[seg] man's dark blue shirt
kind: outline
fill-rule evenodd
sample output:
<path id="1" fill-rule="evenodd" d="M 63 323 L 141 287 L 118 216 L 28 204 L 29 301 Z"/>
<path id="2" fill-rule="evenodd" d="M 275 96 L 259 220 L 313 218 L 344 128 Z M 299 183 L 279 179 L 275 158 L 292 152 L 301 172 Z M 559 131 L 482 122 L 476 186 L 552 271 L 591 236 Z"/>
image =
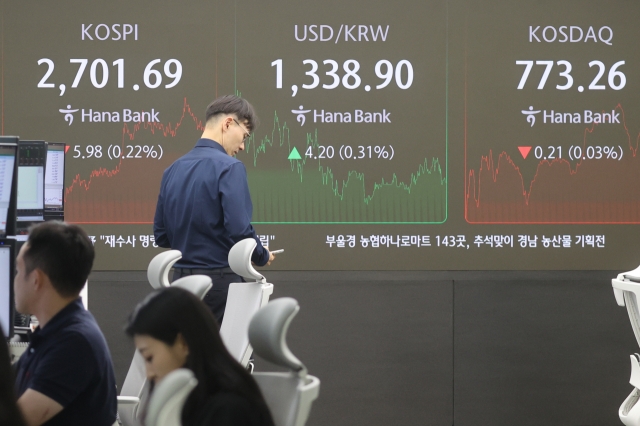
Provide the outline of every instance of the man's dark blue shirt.
<path id="1" fill-rule="evenodd" d="M 265 265 L 269 258 L 269 251 L 263 248 L 251 224 L 252 204 L 249 192 L 246 170 L 242 162 L 227 154 L 221 144 L 209 139 L 200 139 L 191 151 L 174 162 L 163 174 L 154 222 L 155 241 L 161 247 L 166 247 L 182 251 L 182 257 L 174 266 L 178 268 L 194 268 L 211 269 L 228 267 L 228 253 L 235 243 L 246 238 L 256 238 L 257 244 L 251 260 L 258 266 Z"/>
<path id="2" fill-rule="evenodd" d="M 15 388 L 18 398 L 28 389 L 32 389 L 54 400 L 64 407 L 62 411 L 49 420 L 45 425 L 85 426 L 83 425 L 110 426 L 115 422 L 117 407 L 117 391 L 111 357 L 104 337 L 91 313 L 85 310 L 79 298 L 58 312 L 42 329 L 38 328 L 33 334 L 30 345 L 16 364 L 16 377 Z"/>

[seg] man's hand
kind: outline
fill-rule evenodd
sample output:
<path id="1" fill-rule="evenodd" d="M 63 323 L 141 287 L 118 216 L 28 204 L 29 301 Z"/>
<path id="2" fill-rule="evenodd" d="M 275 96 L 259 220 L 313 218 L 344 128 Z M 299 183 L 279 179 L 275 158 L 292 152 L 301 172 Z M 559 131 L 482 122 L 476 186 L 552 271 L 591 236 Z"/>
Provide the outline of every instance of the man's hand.
<path id="1" fill-rule="evenodd" d="M 268 262 L 264 265 L 262 266 L 269 266 L 271 263 L 275 258 L 275 254 L 269 252 L 269 258 Z M 252 261 L 251 264 L 254 266 L 258 266 Z M 268 246 L 263 246 L 268 252 Z"/>
<path id="2" fill-rule="evenodd" d="M 269 266 L 275 258 L 275 255 L 268 250 L 268 246 L 264 246 L 264 248 L 268 251 L 269 251 L 269 259 L 265 266 Z"/>

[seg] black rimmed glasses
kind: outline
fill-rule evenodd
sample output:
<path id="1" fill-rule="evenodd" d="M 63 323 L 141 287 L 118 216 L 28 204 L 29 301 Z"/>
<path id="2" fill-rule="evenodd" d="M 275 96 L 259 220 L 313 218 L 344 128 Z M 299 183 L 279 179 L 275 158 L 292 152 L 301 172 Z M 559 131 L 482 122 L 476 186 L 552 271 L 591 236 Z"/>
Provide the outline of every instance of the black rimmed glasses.
<path id="1" fill-rule="evenodd" d="M 250 133 L 248 132 L 244 126 L 242 126 L 234 117 L 233 121 L 242 129 L 244 133 L 243 142 L 244 142 L 250 137 Z"/>

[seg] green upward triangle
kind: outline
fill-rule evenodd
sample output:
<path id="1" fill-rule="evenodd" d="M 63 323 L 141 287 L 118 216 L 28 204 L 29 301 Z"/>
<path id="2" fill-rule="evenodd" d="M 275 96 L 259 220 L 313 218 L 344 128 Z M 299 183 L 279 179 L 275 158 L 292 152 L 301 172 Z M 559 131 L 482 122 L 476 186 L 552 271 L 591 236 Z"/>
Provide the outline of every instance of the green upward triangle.
<path id="1" fill-rule="evenodd" d="M 300 160 L 302 159 L 296 147 L 293 147 L 288 157 L 289 160 Z"/>

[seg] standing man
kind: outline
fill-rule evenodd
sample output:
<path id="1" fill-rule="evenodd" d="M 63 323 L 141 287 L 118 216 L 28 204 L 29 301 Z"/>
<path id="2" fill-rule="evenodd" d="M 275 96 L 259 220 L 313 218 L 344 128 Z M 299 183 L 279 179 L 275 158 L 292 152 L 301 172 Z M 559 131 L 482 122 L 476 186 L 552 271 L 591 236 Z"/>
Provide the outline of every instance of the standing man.
<path id="1" fill-rule="evenodd" d="M 18 399 L 18 405 L 28 426 L 49 425 L 79 426 L 83 425 L 112 426 L 116 418 L 117 400 L 115 377 L 107 343 L 93 316 L 84 309 L 79 294 L 86 282 L 94 261 L 94 248 L 86 233 L 78 226 L 50 220 L 32 228 L 27 241 L 22 247 L 16 261 L 17 272 L 14 282 L 16 308 L 20 313 L 36 315 L 39 324 L 32 336 L 29 346 L 17 362 L 15 388 Z"/>
<path id="2" fill-rule="evenodd" d="M 163 174 L 154 222 L 155 241 L 161 247 L 180 250 L 183 256 L 175 265 L 174 280 L 189 275 L 200 274 L 211 276 L 213 283 L 212 289 L 205 295 L 204 301 L 209 307 L 220 325 L 224 315 L 229 283 L 244 281 L 241 277 L 233 273 L 228 264 L 228 253 L 236 242 L 246 238 L 256 238 L 257 245 L 250 260 L 258 266 L 268 265 L 276 258 L 261 244 L 251 223 L 252 207 L 244 164 L 233 157 L 245 147 L 245 142 L 255 128 L 258 120 L 252 105 L 237 96 L 227 95 L 214 100 L 207 108 L 205 129 L 200 139 L 189 153 L 175 161 Z"/>

